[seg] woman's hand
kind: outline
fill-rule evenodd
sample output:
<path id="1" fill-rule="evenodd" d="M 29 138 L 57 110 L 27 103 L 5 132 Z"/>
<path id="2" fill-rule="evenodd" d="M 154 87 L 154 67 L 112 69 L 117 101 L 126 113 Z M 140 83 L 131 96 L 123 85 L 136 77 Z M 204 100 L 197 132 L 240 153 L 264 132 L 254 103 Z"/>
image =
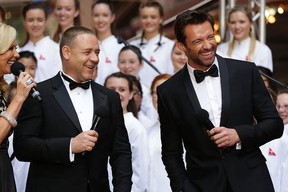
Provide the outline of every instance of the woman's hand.
<path id="1" fill-rule="evenodd" d="M 26 72 L 21 72 L 18 78 L 17 83 L 17 87 L 16 91 L 15 98 L 20 99 L 18 100 L 23 101 L 27 98 L 29 93 L 32 88 L 36 86 L 36 84 L 31 76 Z"/>

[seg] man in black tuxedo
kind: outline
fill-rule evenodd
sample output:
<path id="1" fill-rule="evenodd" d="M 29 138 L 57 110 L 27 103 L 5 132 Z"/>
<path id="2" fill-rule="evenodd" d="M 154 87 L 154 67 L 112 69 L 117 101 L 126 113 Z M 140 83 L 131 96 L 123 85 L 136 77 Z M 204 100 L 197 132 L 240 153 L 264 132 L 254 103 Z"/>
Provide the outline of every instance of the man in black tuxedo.
<path id="1" fill-rule="evenodd" d="M 114 189 L 120 192 L 130 192 L 132 183 L 131 180 L 132 173 L 131 162 L 131 151 L 127 133 L 124 123 L 119 94 L 96 83 L 92 80 L 99 60 L 99 53 L 100 51 L 98 41 L 94 32 L 84 27 L 72 27 L 65 31 L 60 42 L 60 46 L 63 70 L 54 77 L 38 84 L 37 89 L 41 93 L 42 101 L 38 102 L 30 96 L 25 103 L 19 115 L 17 131 L 15 131 L 14 142 L 14 147 L 16 156 L 19 160 L 31 162 L 29 171 L 26 192 L 61 192 L 65 191 L 74 192 L 105 192 L 110 191 L 109 187 L 107 167 L 108 156 L 112 168 Z M 93 131 L 93 118 L 101 116 L 100 124 Z"/>
<path id="2" fill-rule="evenodd" d="M 258 148 L 265 143 L 281 136 L 283 131 L 283 124 L 277 112 L 254 63 L 223 58 L 215 54 L 217 45 L 214 37 L 213 18 L 206 13 L 189 10 L 177 16 L 174 30 L 177 40 L 177 46 L 188 56 L 188 64 L 181 70 L 164 83 L 158 87 L 158 109 L 161 126 L 162 156 L 171 184 L 172 191 L 195 192 L 268 192 L 274 191 L 270 176 L 265 163 L 265 159 Z M 183 160 L 183 149 L 182 142 L 186 151 L 186 169 Z M 208 111 L 207 117 L 201 108 Z"/>

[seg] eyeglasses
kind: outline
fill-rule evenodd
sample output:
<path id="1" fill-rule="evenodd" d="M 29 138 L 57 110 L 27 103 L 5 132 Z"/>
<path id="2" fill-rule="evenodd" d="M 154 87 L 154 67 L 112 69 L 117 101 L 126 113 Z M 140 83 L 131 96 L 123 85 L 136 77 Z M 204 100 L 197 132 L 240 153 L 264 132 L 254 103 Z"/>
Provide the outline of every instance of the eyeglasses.
<path id="1" fill-rule="evenodd" d="M 288 105 L 276 105 L 277 110 L 281 110 L 279 109 L 283 108 L 283 110 L 288 110 Z"/>

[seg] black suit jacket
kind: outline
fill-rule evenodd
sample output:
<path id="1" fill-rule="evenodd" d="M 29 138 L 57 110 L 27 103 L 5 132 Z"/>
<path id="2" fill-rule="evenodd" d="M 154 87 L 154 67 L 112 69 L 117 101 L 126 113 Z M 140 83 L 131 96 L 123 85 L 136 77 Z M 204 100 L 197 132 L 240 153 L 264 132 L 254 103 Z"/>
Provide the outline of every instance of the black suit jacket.
<path id="1" fill-rule="evenodd" d="M 195 112 L 201 108 L 188 72 L 187 66 L 164 83 L 158 87 L 158 109 L 161 125 L 162 155 L 163 161 L 166 167 L 173 191 L 186 191 L 225 192 L 228 182 L 234 192 L 268 192 L 273 191 L 272 183 L 265 163 L 265 159 L 259 150 L 259 146 L 282 135 L 283 129 L 283 123 L 279 116 L 259 74 L 256 66 L 252 63 L 224 58 L 217 56 L 218 60 L 221 81 L 222 97 L 222 111 L 220 124 L 223 126 L 236 129 L 242 144 L 242 150 L 236 150 L 235 145 L 226 149 L 218 149 L 207 135 L 207 129 L 200 125 L 195 116 Z M 186 150 L 186 156 L 187 170 L 184 166 L 182 155 L 183 154 L 182 139 Z"/>
<path id="2" fill-rule="evenodd" d="M 95 112 L 99 108 L 106 108 L 107 111 L 103 120 L 98 129 L 99 138 L 95 146 L 92 151 L 85 154 L 75 154 L 75 158 L 74 162 L 70 162 L 69 157 L 69 147 L 71 138 L 79 134 L 82 130 L 77 115 L 67 91 L 59 74 L 48 80 L 38 84 L 37 89 L 41 93 L 42 101 L 38 102 L 29 96 L 19 115 L 17 128 L 15 129 L 14 140 L 14 148 L 16 156 L 19 160 L 31 162 L 29 172 L 26 191 L 31 192 L 61 192 L 65 191 L 74 192 L 87 192 L 87 183 L 89 183 L 92 192 L 103 192 L 110 191 L 108 179 L 107 166 L 108 156 L 110 156 L 110 162 L 113 170 L 114 186 L 115 191 L 124 192 L 130 191 L 132 183 L 131 180 L 132 173 L 131 162 L 131 152 L 126 129 L 124 123 L 122 111 L 119 96 L 116 92 L 110 90 L 93 82 L 91 84 Z M 92 103 L 87 103 L 87 105 L 92 105 Z"/>

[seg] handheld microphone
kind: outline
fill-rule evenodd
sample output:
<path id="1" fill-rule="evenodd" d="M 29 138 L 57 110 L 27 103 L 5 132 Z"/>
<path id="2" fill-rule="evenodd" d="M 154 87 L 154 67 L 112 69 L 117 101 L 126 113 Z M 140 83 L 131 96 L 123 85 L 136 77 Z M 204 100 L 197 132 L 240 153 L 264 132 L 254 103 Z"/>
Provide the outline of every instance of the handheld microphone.
<path id="1" fill-rule="evenodd" d="M 100 106 L 95 112 L 95 114 L 93 118 L 92 125 L 90 130 L 93 130 L 98 131 L 98 129 L 103 119 L 104 118 L 108 116 L 108 110 L 106 106 Z M 87 152 L 87 151 L 85 151 L 81 153 L 83 154 L 81 155 L 85 155 Z"/>
<path id="2" fill-rule="evenodd" d="M 215 127 L 211 121 L 209 119 L 209 114 L 205 109 L 201 109 L 197 111 L 195 115 L 196 115 L 196 119 L 205 127 L 209 130 L 213 129 Z"/>
<path id="3" fill-rule="evenodd" d="M 93 118 L 91 130 L 93 130 L 97 131 L 99 126 L 101 123 L 103 119 L 101 118 L 104 118 L 108 116 L 108 111 L 107 107 L 103 105 L 96 109 L 95 114 Z"/>
<path id="4" fill-rule="evenodd" d="M 93 121 L 92 125 L 91 130 L 93 130 L 97 131 L 98 127 L 102 121 L 102 118 L 99 116 L 95 115 Z"/>
<path id="5" fill-rule="evenodd" d="M 15 61 L 11 66 L 11 71 L 13 75 L 18 76 L 19 76 L 21 72 L 25 71 L 25 68 L 23 64 L 17 61 Z M 38 101 L 40 101 L 43 99 L 40 97 L 40 93 L 34 88 L 36 87 L 33 87 L 30 92 L 31 96 Z M 26 85 L 29 85 L 34 82 L 33 81 L 32 79 L 28 79 L 26 83 L 28 84 Z"/>

